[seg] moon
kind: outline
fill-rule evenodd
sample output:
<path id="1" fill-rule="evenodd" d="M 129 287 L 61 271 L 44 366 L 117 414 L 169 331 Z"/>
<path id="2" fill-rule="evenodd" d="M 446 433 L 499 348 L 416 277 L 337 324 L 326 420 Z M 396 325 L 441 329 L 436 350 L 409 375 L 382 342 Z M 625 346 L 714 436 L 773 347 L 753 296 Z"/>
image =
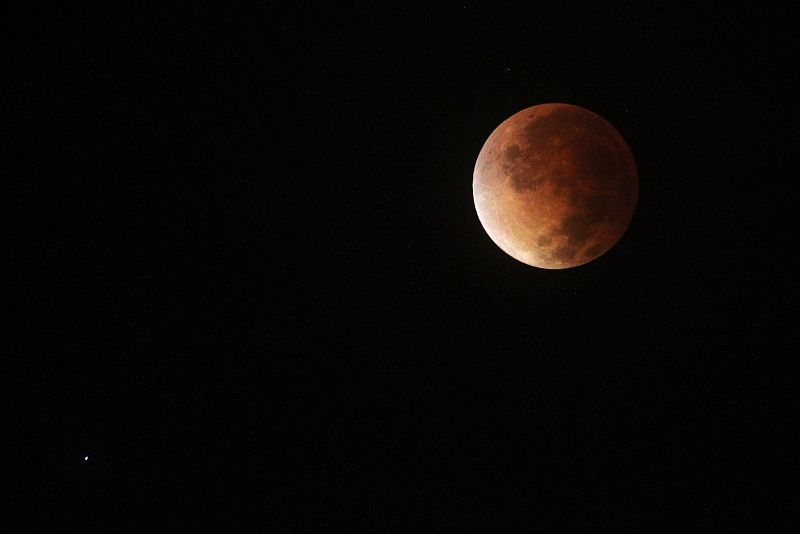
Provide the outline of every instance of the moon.
<path id="1" fill-rule="evenodd" d="M 625 232 L 633 216 L 638 198 L 638 175 L 631 151 L 618 131 L 602 117 L 582 107 L 561 103 L 548 103 L 527 108 L 506 119 L 489 135 L 478 156 L 473 173 L 473 198 L 478 217 L 485 231 L 498 247 L 514 258 L 531 266 L 548 269 L 563 269 L 583 265 L 603 255 L 615 245 Z"/>

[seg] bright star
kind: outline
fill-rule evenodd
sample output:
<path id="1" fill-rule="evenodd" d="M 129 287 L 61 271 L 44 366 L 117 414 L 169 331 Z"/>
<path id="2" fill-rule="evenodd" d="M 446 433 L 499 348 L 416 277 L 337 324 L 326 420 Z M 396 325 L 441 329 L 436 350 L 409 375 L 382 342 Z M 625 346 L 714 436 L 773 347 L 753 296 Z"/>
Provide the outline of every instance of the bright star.
<path id="1" fill-rule="evenodd" d="M 88 461 L 89 457 L 87 456 L 85 456 L 84 459 L 84 461 Z"/>

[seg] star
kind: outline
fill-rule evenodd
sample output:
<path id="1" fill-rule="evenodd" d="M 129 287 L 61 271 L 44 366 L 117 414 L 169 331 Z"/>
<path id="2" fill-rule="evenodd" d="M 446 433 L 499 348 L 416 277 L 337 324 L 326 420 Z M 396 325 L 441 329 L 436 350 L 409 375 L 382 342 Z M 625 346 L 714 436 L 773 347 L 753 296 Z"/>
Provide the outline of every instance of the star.
<path id="1" fill-rule="evenodd" d="M 85 462 L 88 461 L 89 457 L 87 456 L 85 456 L 84 459 Z"/>

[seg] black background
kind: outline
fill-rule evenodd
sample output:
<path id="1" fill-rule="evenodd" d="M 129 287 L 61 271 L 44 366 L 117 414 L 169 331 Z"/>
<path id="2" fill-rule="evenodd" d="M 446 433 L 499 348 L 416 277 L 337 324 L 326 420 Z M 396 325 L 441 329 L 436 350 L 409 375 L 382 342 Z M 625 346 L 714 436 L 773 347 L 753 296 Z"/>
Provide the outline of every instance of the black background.
<path id="1" fill-rule="evenodd" d="M 10 263 L 19 269 L 8 285 L 15 312 L 8 353 L 14 363 L 8 435 L 23 438 L 11 462 L 22 474 L 11 506 L 23 532 L 52 521 L 90 532 L 361 531 L 365 532 L 625 530 L 649 532 L 750 523 L 767 532 L 789 524 L 798 503 L 797 368 L 793 349 L 793 228 L 783 223 L 797 188 L 791 158 L 793 99 L 785 81 L 794 70 L 789 13 L 750 8 L 699 10 L 525 4 L 514 8 L 468 2 L 424 9 L 308 5 L 281 9 L 175 2 L 153 7 L 14 7 L 9 11 L 10 107 L 20 121 L 10 137 L 20 163 L 12 169 L 6 201 Z M 498 123 L 525 107 L 548 102 L 576 103 L 603 116 L 621 132 L 636 158 L 640 181 L 639 205 L 629 230 L 612 250 L 587 266 L 560 271 L 538 270 L 513 260 L 494 245 L 480 226 L 471 199 L 472 168 L 483 143 Z"/>

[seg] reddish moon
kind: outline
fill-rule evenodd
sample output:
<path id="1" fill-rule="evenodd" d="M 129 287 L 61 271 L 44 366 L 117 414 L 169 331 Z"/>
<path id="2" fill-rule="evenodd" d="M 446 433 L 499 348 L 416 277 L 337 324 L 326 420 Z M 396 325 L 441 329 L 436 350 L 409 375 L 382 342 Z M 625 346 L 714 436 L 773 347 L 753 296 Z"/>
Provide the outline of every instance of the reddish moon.
<path id="1" fill-rule="evenodd" d="M 625 141 L 615 128 L 600 116 L 586 109 L 571 104 L 549 103 L 527 108 L 509 117 L 492 132 L 479 153 L 473 176 L 473 197 L 479 220 L 490 238 L 506 253 L 525 264 L 546 269 L 562 269 L 586 264 L 607 252 L 624 234 L 632 218 L 638 198 L 638 178 L 634 159 Z"/>

